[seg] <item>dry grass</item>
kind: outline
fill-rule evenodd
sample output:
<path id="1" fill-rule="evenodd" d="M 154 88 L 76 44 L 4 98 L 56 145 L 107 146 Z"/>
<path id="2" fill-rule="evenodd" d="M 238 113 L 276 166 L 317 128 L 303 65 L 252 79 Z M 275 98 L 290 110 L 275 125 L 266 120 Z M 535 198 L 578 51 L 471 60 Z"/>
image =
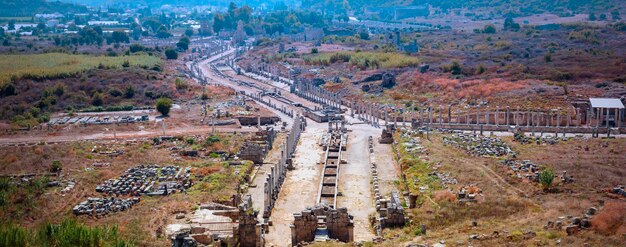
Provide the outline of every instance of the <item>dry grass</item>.
<path id="1" fill-rule="evenodd" d="M 49 53 L 47 54 L 21 55 L 0 55 L 0 83 L 6 83 L 10 81 L 25 78 L 38 80 L 42 79 L 59 78 L 65 78 L 96 67 L 116 68 L 120 68 L 124 62 L 128 61 L 131 66 L 151 67 L 161 63 L 161 58 L 146 55 L 114 57 L 79 55 L 74 55 L 59 53 Z"/>
<path id="2" fill-rule="evenodd" d="M 352 65 L 360 69 L 398 68 L 407 67 L 415 67 L 419 65 L 420 61 L 418 58 L 399 53 L 385 52 L 338 52 L 334 53 L 327 53 L 305 58 L 305 61 L 309 64 L 327 66 L 337 62 L 348 62 Z"/>
<path id="3" fill-rule="evenodd" d="M 596 216 L 592 218 L 591 222 L 594 229 L 598 232 L 605 235 L 613 235 L 622 236 L 626 234 L 626 202 L 620 201 L 612 201 L 606 203 L 604 207 L 601 210 Z"/>
<path id="4" fill-rule="evenodd" d="M 435 191 L 433 194 L 433 200 L 437 202 L 442 202 L 446 201 L 448 202 L 452 202 L 456 201 L 456 197 L 451 191 L 447 190 L 441 190 L 439 191 Z"/>

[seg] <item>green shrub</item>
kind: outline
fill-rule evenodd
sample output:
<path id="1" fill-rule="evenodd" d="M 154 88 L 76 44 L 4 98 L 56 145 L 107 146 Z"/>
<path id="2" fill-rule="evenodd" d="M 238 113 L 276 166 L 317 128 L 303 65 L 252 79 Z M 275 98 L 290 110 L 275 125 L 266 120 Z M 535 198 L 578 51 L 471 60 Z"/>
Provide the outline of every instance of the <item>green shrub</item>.
<path id="1" fill-rule="evenodd" d="M 172 104 L 173 103 L 171 99 L 167 98 L 158 98 L 156 102 L 156 107 L 157 111 L 161 113 L 163 116 L 167 116 L 169 114 Z"/>
<path id="2" fill-rule="evenodd" d="M 169 60 L 176 60 L 178 57 L 178 52 L 176 50 L 172 49 L 167 49 L 165 52 L 166 58 Z"/>
<path id="3" fill-rule="evenodd" d="M 53 161 L 52 162 L 52 163 L 50 167 L 50 172 L 54 173 L 59 172 L 62 170 L 62 165 L 60 161 L 59 160 L 55 160 Z"/>
<path id="4" fill-rule="evenodd" d="M 544 189 L 549 189 L 552 185 L 553 181 L 555 177 L 555 174 L 553 170 L 549 168 L 545 168 L 540 174 L 539 178 L 540 182 Z"/>
<path id="5" fill-rule="evenodd" d="M 494 25 L 490 24 L 489 25 L 485 25 L 482 31 L 483 33 L 490 34 L 495 34 L 496 32 L 496 27 Z"/>
<path id="6" fill-rule="evenodd" d="M 97 106 L 101 106 L 103 105 L 103 101 L 102 97 L 100 93 L 96 92 L 92 97 L 92 105 Z"/>
<path id="7" fill-rule="evenodd" d="M 220 140 L 219 136 L 213 135 L 210 136 L 205 139 L 205 145 L 208 146 L 212 145 L 212 144 L 220 141 Z"/>

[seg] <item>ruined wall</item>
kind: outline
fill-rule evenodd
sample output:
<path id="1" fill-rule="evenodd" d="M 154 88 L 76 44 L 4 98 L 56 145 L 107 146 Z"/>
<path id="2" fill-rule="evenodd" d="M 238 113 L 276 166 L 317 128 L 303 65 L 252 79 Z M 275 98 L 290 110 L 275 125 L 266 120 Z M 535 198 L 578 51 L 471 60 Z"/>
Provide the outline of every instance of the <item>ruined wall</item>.
<path id="1" fill-rule="evenodd" d="M 311 210 L 306 210 L 298 213 L 294 213 L 294 221 L 292 225 L 290 225 L 291 230 L 292 242 L 292 246 L 302 242 L 312 242 L 315 236 L 315 232 L 317 228 L 317 217 Z"/>
<path id="2" fill-rule="evenodd" d="M 354 229 L 353 217 L 348 213 L 347 208 L 334 209 L 325 205 L 318 205 L 313 208 L 305 210 L 294 214 L 294 222 L 290 225 L 292 236 L 292 245 L 296 245 L 302 242 L 311 242 L 315 239 L 316 231 L 327 230 L 329 238 L 336 239 L 343 242 L 353 242 L 353 227 Z"/>
<path id="3" fill-rule="evenodd" d="M 272 166 L 269 173 L 266 178 L 264 185 L 264 207 L 263 218 L 269 218 L 270 215 L 273 208 L 281 187 L 284 181 L 287 170 L 292 163 L 291 160 L 301 133 L 304 129 L 306 125 L 306 120 L 301 116 L 297 116 L 294 120 L 293 126 L 281 148 L 281 157 L 275 166 Z"/>
<path id="4" fill-rule="evenodd" d="M 237 239 L 239 246 L 244 247 L 260 247 L 264 246 L 264 234 L 263 229 L 261 225 L 257 219 L 258 211 L 253 211 L 251 196 L 247 195 L 239 207 L 238 228 Z"/>
<path id="5" fill-rule="evenodd" d="M 344 242 L 353 242 L 353 232 L 354 224 L 352 218 L 352 216 L 347 213 L 347 208 L 340 208 L 338 209 L 329 211 L 329 213 L 326 218 L 326 223 L 328 230 L 330 238 L 338 240 Z"/>

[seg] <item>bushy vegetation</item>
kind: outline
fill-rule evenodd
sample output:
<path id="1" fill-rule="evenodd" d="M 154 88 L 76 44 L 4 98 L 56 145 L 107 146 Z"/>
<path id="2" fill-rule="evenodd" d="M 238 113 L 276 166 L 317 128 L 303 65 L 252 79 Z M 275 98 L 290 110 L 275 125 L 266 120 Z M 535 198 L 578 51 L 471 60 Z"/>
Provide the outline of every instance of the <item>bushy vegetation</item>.
<path id="1" fill-rule="evenodd" d="M 156 102 L 156 107 L 157 111 L 161 113 L 163 116 L 167 116 L 169 114 L 172 104 L 172 100 L 168 98 L 159 98 Z"/>
<path id="2" fill-rule="evenodd" d="M 76 246 L 89 247 L 112 246 L 122 247 L 135 245 L 120 238 L 117 226 L 90 227 L 79 223 L 74 220 L 67 219 L 58 224 L 47 223 L 36 229 L 30 229 L 10 224 L 4 224 L 0 225 L 0 246 L 10 246 L 14 247 L 31 246 L 41 246 L 72 247 Z"/>
<path id="3" fill-rule="evenodd" d="M 539 180 L 544 189 L 549 190 L 552 185 L 555 175 L 554 171 L 551 169 L 545 169 L 540 173 L 539 178 Z"/>
<path id="4" fill-rule="evenodd" d="M 160 58 L 152 56 L 144 55 L 116 57 L 81 55 L 74 55 L 59 53 L 48 53 L 46 54 L 18 55 L 0 55 L 0 84 L 4 84 L 19 79 L 32 79 L 36 80 L 66 78 L 78 74 L 89 69 L 98 68 L 121 68 L 126 61 L 132 66 L 138 66 L 148 68 L 161 64 Z"/>
<path id="5" fill-rule="evenodd" d="M 420 61 L 418 58 L 403 54 L 390 52 L 337 52 L 335 53 L 324 53 L 310 57 L 305 58 L 305 61 L 310 64 L 327 66 L 337 62 L 348 62 L 352 65 L 362 69 L 398 68 L 403 67 L 415 67 L 419 65 Z"/>

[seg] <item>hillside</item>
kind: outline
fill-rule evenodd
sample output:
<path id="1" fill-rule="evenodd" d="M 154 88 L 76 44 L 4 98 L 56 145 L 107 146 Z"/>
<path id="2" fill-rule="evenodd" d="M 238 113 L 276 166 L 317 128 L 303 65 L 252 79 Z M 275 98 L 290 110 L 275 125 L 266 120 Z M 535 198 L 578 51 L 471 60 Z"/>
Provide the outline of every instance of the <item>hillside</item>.
<path id="1" fill-rule="evenodd" d="M 56 12 L 63 13 L 79 12 L 83 12 L 87 10 L 85 6 L 67 3 L 58 2 L 58 1 L 53 2 L 42 0 L 0 0 L 0 16 L 8 17 L 25 16 L 31 16 L 38 13 L 52 13 Z"/>
<path id="2" fill-rule="evenodd" d="M 406 7 L 430 5 L 434 13 L 446 14 L 452 12 L 457 12 L 461 10 L 474 10 L 475 13 L 488 13 L 496 17 L 513 16 L 511 17 L 527 16 L 536 14 L 549 13 L 561 16 L 568 16 L 580 13 L 602 13 L 611 18 L 615 12 L 623 15 L 624 1 L 578 0 L 548 1 L 534 0 L 470 0 L 466 1 L 450 0 L 399 0 L 387 1 L 365 0 L 350 0 L 346 1 L 336 0 L 322 1 L 306 0 L 302 0 L 302 6 L 308 6 L 312 9 L 319 9 L 328 12 L 340 13 L 345 11 L 352 12 L 357 16 L 361 15 L 365 10 L 374 11 L 391 7 L 405 6 Z"/>

